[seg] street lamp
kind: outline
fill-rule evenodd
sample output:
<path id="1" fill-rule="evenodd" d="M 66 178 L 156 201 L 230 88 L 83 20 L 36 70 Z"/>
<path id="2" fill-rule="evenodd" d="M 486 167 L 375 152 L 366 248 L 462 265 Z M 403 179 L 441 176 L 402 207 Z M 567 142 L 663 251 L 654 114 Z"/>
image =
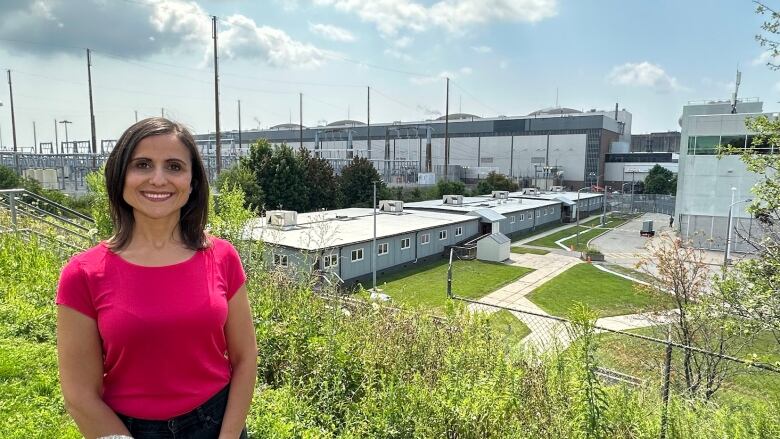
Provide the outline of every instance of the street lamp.
<path id="1" fill-rule="evenodd" d="M 1 125 L 0 126 L 0 150 L 4 149 L 3 148 L 2 138 L 2 134 Z M 3 103 L 1 100 L 0 102 L 0 107 L 4 106 L 3 105 Z"/>
<path id="2" fill-rule="evenodd" d="M 743 200 L 735 201 L 729 205 L 729 209 L 727 227 L 726 246 L 724 254 L 724 263 L 723 261 L 724 271 L 730 258 L 730 240 L 732 232 L 732 218 L 733 206 L 737 204 L 744 203 L 753 201 L 751 199 L 747 199 Z M 732 200 L 736 189 L 737 188 L 732 188 Z"/>

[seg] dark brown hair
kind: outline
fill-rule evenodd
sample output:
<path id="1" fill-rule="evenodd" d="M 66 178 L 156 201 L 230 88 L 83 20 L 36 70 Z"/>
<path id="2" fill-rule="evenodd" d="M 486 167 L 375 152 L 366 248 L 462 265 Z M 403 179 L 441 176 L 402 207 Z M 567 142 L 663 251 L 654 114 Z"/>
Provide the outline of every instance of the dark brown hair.
<path id="1" fill-rule="evenodd" d="M 158 135 L 174 134 L 190 152 L 192 165 L 192 190 L 187 201 L 181 210 L 179 227 L 184 244 L 190 249 L 197 250 L 208 247 L 209 243 L 205 233 L 208 211 L 209 185 L 204 165 L 192 134 L 182 124 L 160 117 L 154 117 L 139 121 L 128 128 L 118 140 L 105 165 L 105 177 L 111 217 L 114 229 L 114 233 L 107 243 L 112 250 L 121 250 L 129 243 L 133 230 L 135 220 L 132 207 L 124 200 L 123 193 L 127 168 L 135 147 L 145 138 Z"/>

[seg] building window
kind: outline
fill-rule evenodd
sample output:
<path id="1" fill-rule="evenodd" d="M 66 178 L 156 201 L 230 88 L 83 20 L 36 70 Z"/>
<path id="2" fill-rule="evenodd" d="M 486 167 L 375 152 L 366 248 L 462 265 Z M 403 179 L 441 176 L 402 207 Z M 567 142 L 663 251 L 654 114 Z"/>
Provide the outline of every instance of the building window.
<path id="1" fill-rule="evenodd" d="M 287 255 L 279 254 L 274 254 L 273 257 L 274 265 L 282 267 L 287 267 L 288 265 L 288 257 Z"/>
<path id="2" fill-rule="evenodd" d="M 538 209 L 536 212 L 536 216 L 538 219 L 541 215 L 540 211 Z"/>
<path id="3" fill-rule="evenodd" d="M 510 217 L 510 222 L 511 224 L 515 223 L 515 216 L 510 216 L 509 219 Z"/>
<path id="4" fill-rule="evenodd" d="M 425 245 L 429 243 L 430 241 L 430 234 L 424 234 L 420 236 L 420 241 L 421 245 Z"/>
<path id="5" fill-rule="evenodd" d="M 524 214 L 520 214 L 520 220 L 521 222 L 525 220 L 525 216 Z"/>
<path id="6" fill-rule="evenodd" d="M 410 248 L 410 240 L 409 238 L 405 238 L 401 240 L 401 250 Z"/>
<path id="7" fill-rule="evenodd" d="M 443 230 L 439 232 L 439 240 L 443 240 L 447 239 L 447 231 L 445 230 Z"/>
<path id="8" fill-rule="evenodd" d="M 388 254 L 389 250 L 389 246 L 388 243 L 382 243 L 380 244 L 379 244 L 377 249 L 377 253 L 379 256 Z"/>
<path id="9" fill-rule="evenodd" d="M 351 253 L 351 261 L 354 262 L 363 260 L 363 249 L 361 248 L 359 249 L 353 250 Z"/>
<path id="10" fill-rule="evenodd" d="M 323 264 L 324 268 L 328 268 L 337 266 L 338 264 L 338 255 L 336 254 L 330 254 L 325 256 L 323 260 Z"/>
<path id="11" fill-rule="evenodd" d="M 461 236 L 463 233 L 463 228 L 461 227 L 457 227 L 455 230 L 455 236 Z"/>

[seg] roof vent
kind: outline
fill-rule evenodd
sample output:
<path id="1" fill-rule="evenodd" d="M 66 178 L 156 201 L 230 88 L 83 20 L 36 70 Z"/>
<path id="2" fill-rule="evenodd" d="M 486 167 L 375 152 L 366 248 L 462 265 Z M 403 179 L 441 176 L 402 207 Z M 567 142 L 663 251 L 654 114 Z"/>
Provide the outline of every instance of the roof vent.
<path id="1" fill-rule="evenodd" d="M 297 225 L 297 211 L 279 210 L 274 210 L 272 211 L 268 211 L 266 216 L 268 224 L 272 227 L 284 230 L 291 229 Z"/>
<path id="2" fill-rule="evenodd" d="M 379 211 L 383 212 L 395 214 L 399 214 L 403 213 L 403 205 L 404 205 L 403 201 L 395 200 L 380 200 L 379 205 Z"/>
<path id="3" fill-rule="evenodd" d="M 491 196 L 493 198 L 501 200 L 507 200 L 509 197 L 509 192 L 507 191 L 492 191 Z"/>
<path id="4" fill-rule="evenodd" d="M 525 188 L 521 191 L 526 195 L 536 195 L 540 194 L 540 191 L 536 188 Z"/>
<path id="5" fill-rule="evenodd" d="M 462 205 L 463 203 L 463 195 L 444 195 L 443 198 L 443 204 L 450 205 Z"/>
<path id="6" fill-rule="evenodd" d="M 564 187 L 562 186 L 551 186 L 550 190 L 552 191 L 550 192 L 564 192 Z"/>

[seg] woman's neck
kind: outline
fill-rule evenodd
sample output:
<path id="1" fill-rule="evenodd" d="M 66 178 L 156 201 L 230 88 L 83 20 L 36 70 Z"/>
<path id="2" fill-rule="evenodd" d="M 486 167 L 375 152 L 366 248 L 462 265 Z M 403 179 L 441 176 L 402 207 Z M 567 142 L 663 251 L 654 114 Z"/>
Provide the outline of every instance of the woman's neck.
<path id="1" fill-rule="evenodd" d="M 132 235 L 128 247 L 154 249 L 158 250 L 163 249 L 172 245 L 180 247 L 182 243 L 182 238 L 178 218 L 151 219 L 142 217 L 136 217 L 134 222 Z"/>

